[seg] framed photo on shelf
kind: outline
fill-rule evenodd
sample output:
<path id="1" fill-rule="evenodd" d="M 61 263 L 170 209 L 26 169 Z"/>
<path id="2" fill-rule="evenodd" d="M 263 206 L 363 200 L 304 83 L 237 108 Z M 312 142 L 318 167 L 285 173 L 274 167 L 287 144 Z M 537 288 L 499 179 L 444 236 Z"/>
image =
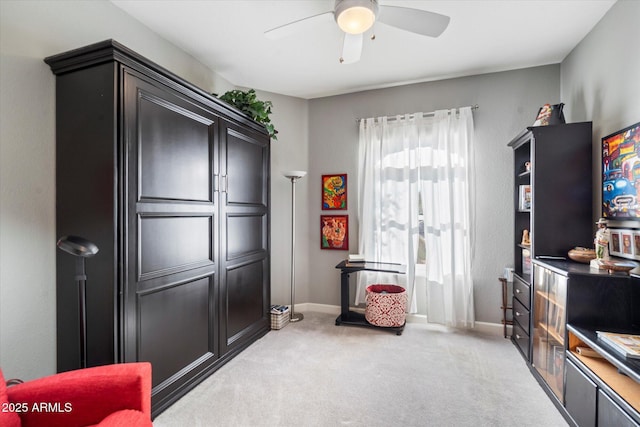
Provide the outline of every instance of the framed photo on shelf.
<path id="1" fill-rule="evenodd" d="M 519 200 L 518 211 L 531 211 L 531 185 L 519 185 Z"/>
<path id="2" fill-rule="evenodd" d="M 633 259 L 638 260 L 640 260 L 640 230 L 634 230 L 633 235 L 632 233 L 633 239 Z"/>
<path id="3" fill-rule="evenodd" d="M 610 229 L 610 234 L 609 253 L 613 256 L 635 260 L 640 260 L 640 230 L 634 229 Z"/>
<path id="4" fill-rule="evenodd" d="M 611 230 L 611 234 L 610 232 L 611 237 L 610 242 L 609 253 L 614 256 L 620 256 L 622 255 L 621 248 L 621 241 L 620 234 L 618 230 Z"/>
<path id="5" fill-rule="evenodd" d="M 348 240 L 348 215 L 321 215 L 321 249 L 347 250 L 349 249 Z"/>
<path id="6" fill-rule="evenodd" d="M 347 210 L 347 173 L 342 174 L 322 175 L 322 210 Z"/>
<path id="7" fill-rule="evenodd" d="M 621 239 L 622 245 L 621 247 L 622 255 L 626 257 L 633 257 L 632 236 L 631 230 L 623 230 L 621 233 Z"/>

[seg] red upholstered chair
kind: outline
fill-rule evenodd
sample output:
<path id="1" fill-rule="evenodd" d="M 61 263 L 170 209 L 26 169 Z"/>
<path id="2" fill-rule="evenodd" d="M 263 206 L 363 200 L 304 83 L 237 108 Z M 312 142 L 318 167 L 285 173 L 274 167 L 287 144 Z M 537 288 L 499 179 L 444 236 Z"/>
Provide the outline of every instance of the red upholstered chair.
<path id="1" fill-rule="evenodd" d="M 146 362 L 102 366 L 66 372 L 7 387 L 0 369 L 0 427 L 54 427 L 115 426 L 119 427 L 152 426 L 151 417 L 151 364 Z"/>

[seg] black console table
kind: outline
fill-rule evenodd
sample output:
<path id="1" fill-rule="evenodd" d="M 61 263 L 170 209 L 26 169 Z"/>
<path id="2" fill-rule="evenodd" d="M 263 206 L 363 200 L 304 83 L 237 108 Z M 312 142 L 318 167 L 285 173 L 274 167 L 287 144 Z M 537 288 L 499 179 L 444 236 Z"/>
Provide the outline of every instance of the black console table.
<path id="1" fill-rule="evenodd" d="M 405 266 L 401 264 L 389 263 L 367 262 L 351 262 L 344 260 L 334 267 L 341 270 L 341 314 L 336 318 L 335 325 L 345 325 L 366 327 L 386 330 L 394 332 L 398 335 L 402 334 L 405 325 L 397 327 L 379 327 L 368 322 L 365 318 L 364 314 L 348 310 L 350 301 L 349 292 L 349 274 L 361 271 L 373 271 L 400 274 L 405 274 L 406 270 Z"/>

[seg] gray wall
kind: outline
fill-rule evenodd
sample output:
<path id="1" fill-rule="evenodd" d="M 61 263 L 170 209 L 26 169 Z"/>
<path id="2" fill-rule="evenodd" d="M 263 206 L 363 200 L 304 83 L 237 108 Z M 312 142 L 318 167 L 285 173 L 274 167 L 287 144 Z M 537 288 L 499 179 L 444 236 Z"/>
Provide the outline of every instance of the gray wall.
<path id="1" fill-rule="evenodd" d="M 640 41 L 638 30 L 638 22 L 640 18 L 640 2 L 633 0 L 619 0 L 602 19 L 601 21 L 563 61 L 561 72 L 561 98 L 566 104 L 567 119 L 593 122 L 594 192 L 594 220 L 601 214 L 601 181 L 600 150 L 601 138 L 627 126 L 640 121 Z M 629 225 L 635 227 L 638 223 Z"/>
<path id="2" fill-rule="evenodd" d="M 478 104 L 480 109 L 474 111 L 476 176 L 476 241 L 473 271 L 476 320 L 484 322 L 499 323 L 501 294 L 498 279 L 504 267 L 513 263 L 513 237 L 512 194 L 513 176 L 512 151 L 506 145 L 515 135 L 533 122 L 540 106 L 546 103 L 559 103 L 560 83 L 560 65 L 533 68 L 403 86 L 311 100 L 309 108 L 309 153 L 313 161 L 310 166 L 309 180 L 312 184 L 308 207 L 311 226 L 309 232 L 317 243 L 309 246 L 309 258 L 315 261 L 309 265 L 310 300 L 316 303 L 339 305 L 339 273 L 334 267 L 347 252 L 319 249 L 320 176 L 327 173 L 348 172 L 348 213 L 350 217 L 350 253 L 357 253 L 358 231 L 357 216 L 357 157 L 358 129 L 356 118 L 429 111 Z"/>
<path id="3" fill-rule="evenodd" d="M 271 295 L 273 304 L 289 304 L 291 299 L 290 288 L 291 208 L 291 182 L 283 176 L 283 171 L 300 170 L 308 171 L 310 159 L 308 148 L 308 101 L 301 99 L 265 92 L 257 91 L 259 99 L 270 99 L 273 103 L 272 121 L 278 131 L 277 138 L 271 145 L 271 204 L 272 208 L 271 223 Z M 296 221 L 295 242 L 297 250 L 296 260 L 296 301 L 309 302 L 307 272 L 309 261 L 305 249 L 312 243 L 307 232 L 309 228 L 309 219 L 304 208 L 308 202 L 310 180 L 304 178 L 296 183 Z"/>
<path id="4" fill-rule="evenodd" d="M 593 120 L 593 139 L 599 144 L 602 137 L 634 123 L 640 121 L 640 42 L 638 31 L 638 21 L 640 17 L 640 2 L 633 0 L 619 0 L 602 19 L 598 24 L 565 59 L 562 64 L 561 75 L 561 98 L 566 103 L 565 114 L 574 121 Z"/>

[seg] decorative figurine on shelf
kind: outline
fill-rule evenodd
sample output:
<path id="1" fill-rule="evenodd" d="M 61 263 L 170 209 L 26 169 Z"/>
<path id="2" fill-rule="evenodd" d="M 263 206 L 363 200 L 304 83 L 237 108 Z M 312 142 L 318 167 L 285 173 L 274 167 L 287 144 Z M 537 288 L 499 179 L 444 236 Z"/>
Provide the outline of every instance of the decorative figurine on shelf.
<path id="1" fill-rule="evenodd" d="M 532 126 L 542 126 L 562 124 L 565 123 L 565 120 L 563 112 L 564 103 L 554 104 L 556 105 L 546 104 L 540 108 L 536 120 Z"/>
<path id="2" fill-rule="evenodd" d="M 531 242 L 529 230 L 525 229 L 523 231 L 522 237 L 521 244 L 525 246 L 530 246 L 531 244 Z"/>
<path id="3" fill-rule="evenodd" d="M 599 260 L 609 260 L 609 252 L 608 248 L 610 237 L 610 231 L 607 227 L 607 220 L 604 218 L 600 218 L 596 224 L 598 225 L 598 229 L 595 236 L 594 242 L 595 246 L 596 258 Z"/>

